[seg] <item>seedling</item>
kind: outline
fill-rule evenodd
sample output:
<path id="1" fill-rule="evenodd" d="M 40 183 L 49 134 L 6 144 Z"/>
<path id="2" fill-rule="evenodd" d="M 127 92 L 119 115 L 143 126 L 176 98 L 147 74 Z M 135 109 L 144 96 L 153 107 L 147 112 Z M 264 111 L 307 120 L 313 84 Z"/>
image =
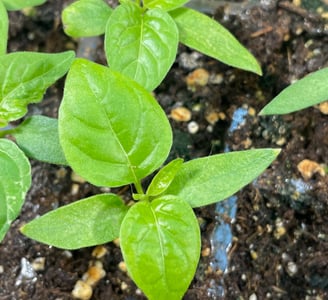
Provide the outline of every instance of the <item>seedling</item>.
<path id="1" fill-rule="evenodd" d="M 139 5 L 133 1 L 124 0 L 113 11 L 100 0 L 82 0 L 73 3 L 62 13 L 67 33 L 77 36 L 91 35 L 105 33 L 105 50 L 109 68 L 83 59 L 75 59 L 68 73 L 58 120 L 41 117 L 35 117 L 26 121 L 14 132 L 18 144 L 29 155 L 46 160 L 69 165 L 75 172 L 94 185 L 110 187 L 133 185 L 135 203 L 128 207 L 119 196 L 111 193 L 95 195 L 62 207 L 24 225 L 21 230 L 24 234 L 38 241 L 61 248 L 73 249 L 106 243 L 119 238 L 124 259 L 131 277 L 150 299 L 181 299 L 193 278 L 200 255 L 200 230 L 193 208 L 213 203 L 225 199 L 256 178 L 278 155 L 279 149 L 262 149 L 220 154 L 184 162 L 179 158 L 167 164 L 159 170 L 145 191 L 143 180 L 161 167 L 167 159 L 172 143 L 172 132 L 167 116 L 150 92 L 159 85 L 174 62 L 179 41 L 186 45 L 231 65 L 260 74 L 261 70 L 255 59 L 227 30 L 210 18 L 198 12 L 180 6 L 187 2 L 166 0 L 144 1 Z M 33 147 L 27 142 L 41 139 L 42 131 L 35 132 L 40 124 L 51 127 L 57 139 L 52 139 L 50 148 Z M 89 26 L 82 26 L 80 19 Z"/>

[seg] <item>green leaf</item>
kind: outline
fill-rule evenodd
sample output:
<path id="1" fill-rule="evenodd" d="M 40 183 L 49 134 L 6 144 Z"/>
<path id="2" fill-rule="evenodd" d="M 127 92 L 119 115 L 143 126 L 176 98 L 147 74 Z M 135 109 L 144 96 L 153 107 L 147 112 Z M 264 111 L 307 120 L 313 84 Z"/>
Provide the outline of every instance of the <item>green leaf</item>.
<path id="1" fill-rule="evenodd" d="M 80 0 L 73 3 L 65 8 L 62 13 L 62 19 L 64 26 L 64 30 L 67 35 L 74 37 L 85 37 L 101 35 L 105 32 L 106 24 L 113 10 L 102 0 Z"/>
<path id="2" fill-rule="evenodd" d="M 181 168 L 176 175 L 173 181 L 164 194 L 170 195 L 175 195 L 189 203 L 193 207 L 198 207 L 214 203 L 223 200 L 236 192 L 249 183 L 262 173 L 279 154 L 280 150 L 276 149 L 257 149 L 255 150 L 239 151 L 215 155 L 207 157 L 192 160 L 183 164 Z"/>
<path id="3" fill-rule="evenodd" d="M 35 6 L 40 5 L 46 2 L 46 0 L 2 0 L 7 10 L 19 10 L 23 8 Z"/>
<path id="4" fill-rule="evenodd" d="M 286 88 L 268 104 L 261 110 L 260 115 L 285 114 L 300 110 L 317 104 L 326 100 L 328 100 L 328 68 L 324 68 L 320 70 L 312 73 L 303 78 Z"/>
<path id="5" fill-rule="evenodd" d="M 156 8 L 160 8 L 163 10 L 167 11 L 175 9 L 182 6 L 183 5 L 189 1 L 190 0 L 145 0 L 143 1 L 144 7 L 151 9 Z"/>
<path id="6" fill-rule="evenodd" d="M 157 8 L 145 11 L 134 3 L 125 3 L 114 10 L 107 24 L 105 39 L 105 50 L 108 63 L 111 68 L 133 79 L 150 91 L 156 88 L 160 83 L 168 72 L 174 61 L 176 56 L 178 43 L 178 29 L 169 14 L 162 10 Z"/>
<path id="7" fill-rule="evenodd" d="M 181 299 L 188 287 L 194 275 L 200 255 L 200 234 L 198 222 L 190 206 L 184 201 L 176 197 L 162 197 L 150 202 L 139 202 L 130 208 L 121 225 L 120 238 L 120 244 L 126 266 L 131 277 L 150 300 L 176 300 Z"/>
<path id="8" fill-rule="evenodd" d="M 119 232 L 122 221 L 128 209 L 119 197 L 114 194 L 101 194 L 80 200 L 52 211 L 32 221 L 21 228 L 21 232 L 30 238 L 46 244 L 65 249 L 75 249 L 102 244 L 119 237 Z"/>
<path id="9" fill-rule="evenodd" d="M 87 180 L 96 185 L 103 186 L 120 186 L 131 183 L 135 183 L 160 167 L 167 157 L 172 143 L 172 134 L 169 122 L 163 110 L 149 92 L 130 79 L 108 68 L 83 59 L 77 59 L 73 64 L 66 80 L 64 96 L 59 113 L 59 134 L 61 144 L 68 162 L 77 173 Z"/>
<path id="10" fill-rule="evenodd" d="M 260 66 L 252 54 L 243 46 L 239 42 L 231 33 L 216 21 L 201 13 L 188 8 L 179 8 L 170 12 L 170 13 L 178 27 L 180 36 L 180 42 L 187 46 L 216 59 L 228 65 L 256 73 L 260 75 L 262 74 Z"/>
<path id="11" fill-rule="evenodd" d="M 58 121 L 59 120 L 43 116 L 33 116 L 28 118 L 14 130 L 11 133 L 15 138 L 18 145 L 24 152 L 27 156 L 38 160 L 50 163 L 57 164 L 66 165 L 67 163 L 63 152 L 59 142 L 58 131 Z"/>
<path id="12" fill-rule="evenodd" d="M 7 48 L 8 30 L 8 23 L 9 25 L 8 15 L 6 10 L 2 2 L 0 0 L 0 55 L 6 54 Z"/>
<path id="13" fill-rule="evenodd" d="M 19 214 L 25 199 L 25 196 L 31 184 L 31 171 L 29 161 L 21 150 L 12 141 L 5 139 L 0 139 L 0 217 L 0 241 L 3 239 L 11 223 Z"/>
<path id="14" fill-rule="evenodd" d="M 11 121 L 17 120 L 26 114 L 28 104 L 41 101 L 46 89 L 67 72 L 74 57 L 74 51 L 69 51 L 57 54 L 51 54 L 31 52 L 18 52 L 0 56 L 0 127 L 4 127 Z"/>
<path id="15" fill-rule="evenodd" d="M 175 159 L 161 169 L 156 175 L 153 179 L 147 190 L 147 195 L 150 196 L 157 196 L 165 191 L 170 184 L 173 180 L 177 172 L 181 167 L 183 163 L 183 159 Z"/>

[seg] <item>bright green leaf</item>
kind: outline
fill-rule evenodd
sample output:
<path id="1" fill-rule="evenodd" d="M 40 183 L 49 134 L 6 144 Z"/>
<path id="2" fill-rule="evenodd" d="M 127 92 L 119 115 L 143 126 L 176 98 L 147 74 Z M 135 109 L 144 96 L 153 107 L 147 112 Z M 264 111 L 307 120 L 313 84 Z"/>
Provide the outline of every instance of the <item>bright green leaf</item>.
<path id="1" fill-rule="evenodd" d="M 168 194 L 175 195 L 182 199 L 186 200 L 192 207 L 197 207 L 206 205 L 220 201 L 230 196 L 252 181 L 264 171 L 276 157 L 281 150 L 275 149 L 257 149 L 255 150 L 239 151 L 215 155 L 207 157 L 192 160 L 183 164 L 183 165 L 176 175 L 173 181 L 164 194 Z"/>
<path id="2" fill-rule="evenodd" d="M 228 65 L 256 73 L 260 75 L 262 74 L 260 66 L 252 54 L 243 46 L 239 42 L 229 31 L 213 19 L 201 13 L 189 8 L 179 8 L 170 12 L 170 13 L 178 27 L 180 36 L 180 42 L 194 49 L 218 60 Z"/>
<path id="3" fill-rule="evenodd" d="M 46 244 L 65 249 L 75 249 L 102 244 L 119 237 L 119 232 L 122 221 L 127 211 L 127 208 L 119 197 L 114 194 L 101 194 L 80 200 L 52 211 L 32 221 L 21 228 L 21 232 L 30 238 Z"/>
<path id="4" fill-rule="evenodd" d="M 57 164 L 66 165 L 67 163 L 59 142 L 58 131 L 58 121 L 59 120 L 43 116 L 32 116 L 27 119 L 14 130 L 10 133 L 16 138 L 16 141 L 19 146 L 24 152 L 28 156 L 32 158 L 50 163 Z"/>
<path id="5" fill-rule="evenodd" d="M 175 9 L 182 6 L 183 5 L 189 1 L 190 0 L 144 0 L 143 3 L 145 7 L 151 9 L 156 8 L 160 8 L 163 10 L 167 11 Z"/>
<path id="6" fill-rule="evenodd" d="M 21 150 L 12 141 L 5 139 L 0 139 L 0 213 L 0 241 L 3 239 L 11 223 L 19 214 L 22 206 L 24 202 L 26 193 L 31 185 L 31 171 L 29 161 Z"/>
<path id="7" fill-rule="evenodd" d="M 64 30 L 67 35 L 75 37 L 84 37 L 101 35 L 105 32 L 106 24 L 113 10 L 102 0 L 80 0 L 73 3 L 65 8 L 62 13 L 62 19 L 64 26 Z"/>
<path id="8" fill-rule="evenodd" d="M 27 113 L 27 104 L 41 101 L 46 89 L 67 72 L 74 57 L 74 51 L 69 51 L 56 54 L 51 54 L 31 52 L 18 52 L 0 56 L 0 127 L 4 127 L 11 121 L 19 119 Z"/>
<path id="9" fill-rule="evenodd" d="M 264 107 L 260 113 L 260 115 L 285 114 L 300 110 L 317 104 L 326 100 L 328 100 L 328 68 L 324 68 L 320 70 L 312 73 L 303 78 L 286 88 L 268 104 Z"/>
<path id="10" fill-rule="evenodd" d="M 187 289 L 194 275 L 200 255 L 200 234 L 198 222 L 190 206 L 184 201 L 175 197 L 162 197 L 150 202 L 139 202 L 130 208 L 121 225 L 120 238 L 120 244 L 123 255 L 128 271 L 132 278 L 150 300 L 180 300 Z"/>
<path id="11" fill-rule="evenodd" d="M 158 8 L 145 11 L 134 3 L 125 3 L 114 10 L 107 24 L 105 39 L 105 50 L 108 63 L 111 68 L 133 79 L 150 91 L 156 88 L 160 83 L 168 72 L 174 61 L 176 56 L 178 43 L 178 30 L 174 22 L 168 13 Z"/>
<path id="12" fill-rule="evenodd" d="M 7 49 L 8 30 L 8 24 L 9 20 L 8 19 L 8 15 L 6 9 L 1 1 L 0 2 L 0 55 L 2 55 L 6 53 Z"/>
<path id="13" fill-rule="evenodd" d="M 1 0 L 4 4 L 7 10 L 19 10 L 23 8 L 35 6 L 40 5 L 46 2 L 46 0 Z"/>
<path id="14" fill-rule="evenodd" d="M 156 175 L 153 179 L 147 190 L 147 195 L 150 196 L 156 196 L 164 192 L 170 184 L 174 178 L 178 170 L 179 170 L 183 163 L 183 159 L 175 159 L 161 169 Z"/>
<path id="15" fill-rule="evenodd" d="M 61 144 L 68 162 L 77 173 L 87 180 L 96 185 L 105 186 L 119 186 L 137 182 L 161 166 L 167 157 L 172 143 L 172 133 L 167 117 L 157 102 L 149 92 L 132 80 L 108 68 L 83 59 L 77 59 L 68 74 L 63 99 L 59 113 L 59 134 Z"/>

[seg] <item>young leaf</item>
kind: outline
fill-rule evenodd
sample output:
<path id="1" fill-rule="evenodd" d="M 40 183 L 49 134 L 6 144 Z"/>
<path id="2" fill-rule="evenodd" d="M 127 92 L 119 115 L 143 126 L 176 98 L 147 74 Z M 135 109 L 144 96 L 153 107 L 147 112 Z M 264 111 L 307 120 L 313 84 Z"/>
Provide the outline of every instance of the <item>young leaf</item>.
<path id="1" fill-rule="evenodd" d="M 180 42 L 194 49 L 218 60 L 228 65 L 250 71 L 260 75 L 262 74 L 260 66 L 252 54 L 245 48 L 238 41 L 231 33 L 216 21 L 201 13 L 189 8 L 179 8 L 170 12 L 179 29 L 179 36 Z"/>
<path id="2" fill-rule="evenodd" d="M 62 19 L 64 26 L 64 30 L 67 35 L 74 37 L 85 37 L 101 35 L 105 32 L 106 24 L 113 10 L 102 0 L 80 0 L 73 3 L 65 8 L 62 13 Z"/>
<path id="3" fill-rule="evenodd" d="M 29 161 L 21 150 L 12 141 L 5 139 L 0 139 L 0 213 L 0 241 L 3 239 L 11 223 L 18 215 L 24 202 L 26 193 L 31 185 L 31 173 Z"/>
<path id="4" fill-rule="evenodd" d="M 135 183 L 160 167 L 167 157 L 172 143 L 172 133 L 167 117 L 155 99 L 144 89 L 132 80 L 108 68 L 83 59 L 77 59 L 73 64 L 66 80 L 64 96 L 59 113 L 59 135 L 61 144 L 67 160 L 74 170 L 84 178 L 94 184 L 102 186 L 120 186 L 131 183 Z"/>
<path id="5" fill-rule="evenodd" d="M 8 15 L 3 3 L 0 0 L 0 55 L 6 54 L 7 48 L 8 30 L 8 25 L 9 21 L 8 19 Z"/>
<path id="6" fill-rule="evenodd" d="M 120 244 L 123 255 L 128 271 L 132 278 L 150 300 L 154 299 L 159 300 L 180 300 L 187 289 L 194 275 L 200 255 L 200 234 L 198 222 L 190 206 L 184 201 L 176 197 L 160 197 L 151 202 L 139 202 L 130 208 L 121 225 L 120 238 Z"/>
<path id="7" fill-rule="evenodd" d="M 46 0 L 1 0 L 4 4 L 7 10 L 19 10 L 26 7 L 31 7 L 35 6 L 40 5 L 46 2 Z"/>
<path id="8" fill-rule="evenodd" d="M 31 52 L 18 52 L 0 56 L 0 127 L 4 127 L 11 121 L 16 120 L 25 115 L 29 103 L 40 102 L 46 89 L 58 79 L 65 74 L 74 58 L 74 51 L 68 51 L 56 54 L 51 54 Z"/>
<path id="9" fill-rule="evenodd" d="M 324 68 L 312 73 L 303 78 L 286 88 L 268 104 L 261 110 L 260 115 L 282 114 L 286 114 L 312 106 L 324 101 L 328 99 L 328 68 Z"/>
<path id="10" fill-rule="evenodd" d="M 38 160 L 43 161 L 50 163 L 57 164 L 66 165 L 67 163 L 59 142 L 58 131 L 58 121 L 59 120 L 43 116 L 33 116 L 28 118 L 15 129 L 11 133 L 15 138 L 18 145 L 24 152 L 27 156 Z"/>
<path id="11" fill-rule="evenodd" d="M 144 0 L 143 3 L 146 8 L 151 9 L 156 8 L 160 8 L 163 10 L 167 11 L 175 9 L 182 6 L 183 5 L 189 1 L 190 0 Z"/>
<path id="12" fill-rule="evenodd" d="M 114 194 L 101 194 L 80 200 L 52 211 L 32 221 L 21 228 L 21 232 L 30 238 L 46 244 L 65 249 L 75 249 L 102 244 L 111 241 L 119 236 L 119 232 L 122 221 L 128 209 L 119 197 Z"/>
<path id="13" fill-rule="evenodd" d="M 165 191 L 170 184 L 174 178 L 177 172 L 181 167 L 183 163 L 183 159 L 175 159 L 161 169 L 156 175 L 153 179 L 147 190 L 147 195 L 150 196 L 157 196 Z"/>
<path id="14" fill-rule="evenodd" d="M 107 24 L 105 39 L 105 50 L 108 63 L 111 68 L 133 79 L 150 91 L 156 88 L 163 79 L 172 65 L 176 57 L 178 42 L 178 29 L 169 14 L 162 10 L 157 8 L 145 11 L 142 8 L 131 2 L 132 3 L 124 3 L 114 10 Z"/>
<path id="15" fill-rule="evenodd" d="M 171 195 L 175 195 L 189 203 L 193 207 L 199 207 L 220 201 L 230 196 L 252 181 L 264 171 L 276 157 L 281 150 L 275 149 L 257 149 L 255 150 L 239 151 L 215 155 L 197 159 L 184 163 L 176 175 L 173 181 L 164 194 Z"/>

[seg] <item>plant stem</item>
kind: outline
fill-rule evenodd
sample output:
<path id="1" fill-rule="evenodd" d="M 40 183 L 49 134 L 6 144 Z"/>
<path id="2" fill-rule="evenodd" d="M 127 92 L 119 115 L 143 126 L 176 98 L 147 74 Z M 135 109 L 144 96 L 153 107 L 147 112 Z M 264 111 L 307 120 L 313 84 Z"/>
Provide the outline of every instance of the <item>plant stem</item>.
<path id="1" fill-rule="evenodd" d="M 144 193 L 142 186 L 140 181 L 138 179 L 138 181 L 134 183 L 134 185 L 138 194 L 143 195 Z"/>

